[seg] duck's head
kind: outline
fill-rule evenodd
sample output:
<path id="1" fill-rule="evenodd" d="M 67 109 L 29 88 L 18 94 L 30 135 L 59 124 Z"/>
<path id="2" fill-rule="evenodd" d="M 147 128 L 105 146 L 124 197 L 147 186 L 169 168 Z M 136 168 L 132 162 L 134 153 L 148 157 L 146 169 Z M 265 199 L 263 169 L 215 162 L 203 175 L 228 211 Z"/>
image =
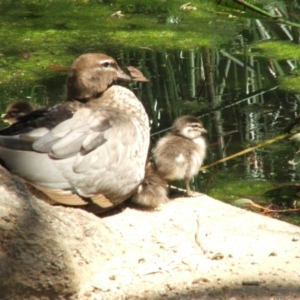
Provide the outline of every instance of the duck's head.
<path id="1" fill-rule="evenodd" d="M 67 78 L 67 101 L 77 100 L 81 102 L 85 102 L 98 97 L 116 80 L 130 81 L 131 79 L 118 65 L 116 61 L 111 57 L 104 54 L 92 53 L 88 53 L 78 57 L 73 64 Z"/>
<path id="2" fill-rule="evenodd" d="M 173 127 L 173 132 L 177 135 L 179 135 L 189 139 L 194 139 L 199 137 L 204 134 L 208 134 L 202 123 L 197 117 L 191 116 L 184 116 L 179 118 L 174 122 Z"/>

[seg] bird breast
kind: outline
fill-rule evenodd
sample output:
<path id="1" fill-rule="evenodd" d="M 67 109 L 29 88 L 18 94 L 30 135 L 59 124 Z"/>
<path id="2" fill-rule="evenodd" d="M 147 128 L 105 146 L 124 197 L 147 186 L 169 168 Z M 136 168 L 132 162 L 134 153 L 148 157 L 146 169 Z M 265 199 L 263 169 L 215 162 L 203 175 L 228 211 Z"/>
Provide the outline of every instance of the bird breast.
<path id="1" fill-rule="evenodd" d="M 193 140 L 171 134 L 167 134 L 167 135 L 159 140 L 153 152 L 154 157 L 158 171 L 163 178 L 170 180 L 190 178 L 197 174 L 205 158 L 206 148 L 206 144 L 204 138 L 200 137 Z"/>
<path id="2" fill-rule="evenodd" d="M 149 120 L 145 110 L 142 104 L 130 90 L 121 86 L 116 85 L 109 88 L 108 90 L 104 92 L 102 96 L 93 100 L 88 103 L 92 106 L 94 105 L 104 107 L 117 108 L 121 114 L 123 112 L 141 121 L 141 124 L 145 124 L 144 125 L 148 131 L 150 130 L 149 125 Z"/>

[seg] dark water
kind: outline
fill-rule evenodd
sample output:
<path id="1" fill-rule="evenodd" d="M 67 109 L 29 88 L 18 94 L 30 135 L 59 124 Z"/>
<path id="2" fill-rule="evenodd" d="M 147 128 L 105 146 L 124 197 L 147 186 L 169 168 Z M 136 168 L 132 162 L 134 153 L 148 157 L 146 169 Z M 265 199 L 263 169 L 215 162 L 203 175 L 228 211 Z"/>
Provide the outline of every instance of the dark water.
<path id="1" fill-rule="evenodd" d="M 0 37 L 3 42 L 0 51 L 0 106 L 2 113 L 10 102 L 21 100 L 31 101 L 36 107 L 64 101 L 64 87 L 67 71 L 59 70 L 58 66 L 69 66 L 78 55 L 87 52 L 104 52 L 116 58 L 123 69 L 130 65 L 139 68 L 151 82 L 147 83 L 131 83 L 130 87 L 144 103 L 151 119 L 152 144 L 169 129 L 174 119 L 185 114 L 200 116 L 208 132 L 207 139 L 209 146 L 206 165 L 279 135 L 289 123 L 298 115 L 300 98 L 297 83 L 288 87 L 283 81 L 291 77 L 298 78 L 298 66 L 299 28 L 280 24 L 246 10 L 246 16 L 239 15 L 231 21 L 228 16 L 208 15 L 211 10 L 228 14 L 242 7 L 216 6 L 207 1 L 206 6 L 188 15 L 173 7 L 158 7 L 156 0 L 144 11 L 134 2 L 130 9 L 121 1 L 112 1 L 114 6 L 95 1 L 71 2 L 61 7 L 57 1 L 21 1 L 19 6 L 10 1 L 0 2 L 1 14 L 6 31 L 0 31 Z M 300 145 L 287 139 L 283 139 L 266 147 L 260 148 L 200 172 L 193 182 L 194 189 L 207 193 L 219 199 L 230 202 L 243 196 L 257 196 L 272 188 L 274 184 L 298 183 L 300 174 L 299 166 L 288 163 L 294 159 L 298 160 L 297 155 Z M 300 11 L 297 2 L 281 1 L 276 8 L 288 20 L 298 22 Z M 125 18 L 120 20 L 110 18 L 111 13 L 117 11 L 119 6 L 124 10 Z M 271 4 L 262 8 L 276 14 Z M 285 53 L 283 46 L 292 48 Z M 201 18 L 197 14 L 204 13 L 208 14 Z M 174 34 L 173 40 L 167 33 Z M 200 5 L 200 1 L 195 1 L 195 5 Z"/>

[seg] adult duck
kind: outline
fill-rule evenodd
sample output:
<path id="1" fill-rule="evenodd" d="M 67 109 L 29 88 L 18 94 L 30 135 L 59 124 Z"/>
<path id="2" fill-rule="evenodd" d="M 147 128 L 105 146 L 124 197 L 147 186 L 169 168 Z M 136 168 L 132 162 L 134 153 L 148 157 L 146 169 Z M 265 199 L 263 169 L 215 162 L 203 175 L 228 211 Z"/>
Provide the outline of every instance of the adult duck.
<path id="1" fill-rule="evenodd" d="M 0 131 L 0 159 L 3 165 L 11 172 L 17 175 L 36 188 L 40 190 L 56 202 L 69 205 L 86 205 L 91 202 L 97 204 L 103 211 L 111 208 L 124 201 L 135 193 L 144 176 L 149 143 L 149 122 L 148 117 L 142 104 L 129 89 L 113 84 L 115 80 L 130 80 L 129 76 L 124 73 L 113 58 L 103 54 L 91 53 L 82 55 L 73 63 L 67 79 L 67 102 L 44 108 L 38 109 L 20 118 L 18 122 Z"/>

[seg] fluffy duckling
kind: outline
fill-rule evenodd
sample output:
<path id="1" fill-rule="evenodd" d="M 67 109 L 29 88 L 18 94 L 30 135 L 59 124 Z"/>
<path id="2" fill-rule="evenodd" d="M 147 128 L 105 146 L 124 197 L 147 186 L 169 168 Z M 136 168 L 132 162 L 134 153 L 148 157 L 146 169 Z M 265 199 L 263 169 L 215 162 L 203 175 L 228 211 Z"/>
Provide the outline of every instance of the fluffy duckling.
<path id="1" fill-rule="evenodd" d="M 9 171 L 17 175 L 36 188 L 40 190 L 56 202 L 69 205 L 86 205 L 91 202 L 99 206 L 99 212 L 112 208 L 132 196 L 144 178 L 145 168 L 149 144 L 149 122 L 148 117 L 142 104 L 131 91 L 126 88 L 113 84 L 115 80 L 130 80 L 131 78 L 123 72 L 113 58 L 103 54 L 91 53 L 80 56 L 73 64 L 67 79 L 67 101 L 53 106 L 38 109 L 20 118 L 18 122 L 0 131 L 0 160 Z"/>
<path id="2" fill-rule="evenodd" d="M 159 139 L 156 146 L 153 151 L 154 158 L 158 173 L 163 178 L 167 180 L 176 180 L 183 179 L 185 180 L 187 195 L 192 197 L 194 194 L 191 189 L 189 183 L 192 177 L 197 174 L 206 156 L 206 142 L 202 135 L 208 133 L 203 127 L 202 122 L 197 118 L 193 116 L 183 116 L 174 121 L 172 132 Z"/>
<path id="3" fill-rule="evenodd" d="M 10 104 L 6 110 L 5 115 L 4 113 L 1 117 L 4 121 L 9 123 L 10 124 L 16 123 L 19 119 L 21 117 L 33 111 L 35 109 L 34 108 L 29 102 L 23 101 L 19 101 L 11 104 Z"/>
<path id="4" fill-rule="evenodd" d="M 133 202 L 142 206 L 149 208 L 155 208 L 162 204 L 167 203 L 169 200 L 167 196 L 167 182 L 161 178 L 158 174 L 156 169 L 154 165 L 148 162 L 145 169 L 145 177 L 138 189 L 136 193 L 133 197 Z"/>

